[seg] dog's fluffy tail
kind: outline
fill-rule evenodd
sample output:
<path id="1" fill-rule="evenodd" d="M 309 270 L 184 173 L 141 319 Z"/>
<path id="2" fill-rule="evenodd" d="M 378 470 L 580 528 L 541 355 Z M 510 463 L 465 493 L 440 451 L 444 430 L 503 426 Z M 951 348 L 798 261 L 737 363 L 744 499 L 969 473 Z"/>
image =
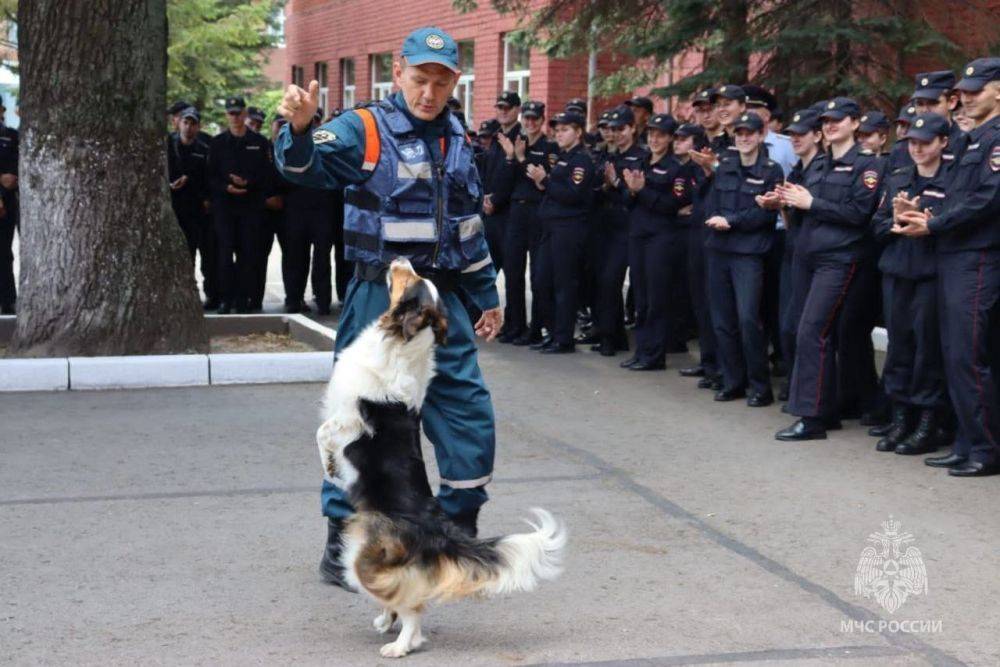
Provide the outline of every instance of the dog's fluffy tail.
<path id="1" fill-rule="evenodd" d="M 535 530 L 529 533 L 514 534 L 502 537 L 496 543 L 495 548 L 499 561 L 495 576 L 482 592 L 492 595 L 534 590 L 541 581 L 555 579 L 562 571 L 563 552 L 567 539 L 567 533 L 564 525 L 545 509 L 535 508 L 531 510 L 535 520 L 526 522 Z"/>

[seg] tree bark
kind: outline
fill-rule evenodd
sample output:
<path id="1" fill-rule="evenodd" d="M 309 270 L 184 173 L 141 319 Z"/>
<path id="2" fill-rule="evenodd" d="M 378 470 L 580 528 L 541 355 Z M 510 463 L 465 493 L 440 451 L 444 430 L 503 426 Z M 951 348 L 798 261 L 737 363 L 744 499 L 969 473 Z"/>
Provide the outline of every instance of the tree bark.
<path id="1" fill-rule="evenodd" d="M 123 355 L 207 352 L 207 334 L 190 260 L 168 197 L 162 118 L 165 106 L 167 24 L 165 0 L 34 0 L 20 4 L 19 18 L 22 94 L 19 111 L 22 116 L 20 178 L 21 214 L 21 266 L 17 324 L 10 353 L 15 356 Z"/>

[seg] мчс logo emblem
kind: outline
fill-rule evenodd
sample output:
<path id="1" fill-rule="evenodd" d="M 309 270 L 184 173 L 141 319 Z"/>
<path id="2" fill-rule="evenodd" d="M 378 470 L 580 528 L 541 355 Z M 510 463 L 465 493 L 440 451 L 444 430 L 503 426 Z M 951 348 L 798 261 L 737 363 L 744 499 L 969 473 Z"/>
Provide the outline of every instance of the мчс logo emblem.
<path id="1" fill-rule="evenodd" d="M 882 523 L 882 531 L 873 533 L 868 538 L 869 546 L 865 547 L 861 554 L 854 581 L 855 594 L 867 598 L 873 597 L 888 613 L 894 613 L 909 597 L 928 593 L 927 574 L 920 550 L 913 546 L 906 546 L 915 540 L 912 534 L 900 532 L 901 524 L 890 516 L 889 520 Z"/>

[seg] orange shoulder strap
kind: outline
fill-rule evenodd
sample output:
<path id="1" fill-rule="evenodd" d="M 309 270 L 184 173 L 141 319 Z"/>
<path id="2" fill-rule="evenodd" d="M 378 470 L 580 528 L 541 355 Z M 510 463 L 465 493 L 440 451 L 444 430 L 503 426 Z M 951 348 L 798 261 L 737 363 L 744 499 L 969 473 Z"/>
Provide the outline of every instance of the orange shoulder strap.
<path id="1" fill-rule="evenodd" d="M 365 147 L 362 167 L 362 171 L 369 172 L 373 172 L 378 163 L 381 149 L 380 138 L 375 118 L 371 111 L 366 108 L 360 108 L 355 110 L 361 119 L 363 123 L 365 134 Z"/>

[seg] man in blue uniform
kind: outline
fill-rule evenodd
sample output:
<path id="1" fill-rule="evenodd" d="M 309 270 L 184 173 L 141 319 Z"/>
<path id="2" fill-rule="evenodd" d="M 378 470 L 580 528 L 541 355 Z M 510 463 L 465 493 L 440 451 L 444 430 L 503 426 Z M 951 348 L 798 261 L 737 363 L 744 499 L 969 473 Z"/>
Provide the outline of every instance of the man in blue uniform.
<path id="1" fill-rule="evenodd" d="M 1000 58 L 982 58 L 969 63 L 957 85 L 966 114 L 976 122 L 964 152 L 953 168 L 951 185 L 940 213 L 913 208 L 900 213 L 897 233 L 913 237 L 931 234 L 935 239 L 941 336 L 947 385 L 958 422 L 958 430 L 951 455 L 926 459 L 928 465 L 948 468 L 949 475 L 965 477 L 1000 474 L 1000 396 L 997 389 L 997 357 L 1000 345 Z"/>
<path id="2" fill-rule="evenodd" d="M 930 72 L 918 73 L 915 78 L 915 87 L 911 101 L 917 113 L 935 113 L 946 118 L 949 124 L 948 144 L 941 159 L 949 166 L 964 153 L 968 137 L 953 120 L 952 116 L 959 104 L 959 93 L 955 90 L 956 78 L 951 70 Z"/>
<path id="3" fill-rule="evenodd" d="M 394 82 L 400 90 L 387 99 L 340 115 L 314 131 L 309 131 L 319 92 L 318 82 L 311 82 L 308 91 L 290 85 L 278 111 L 290 121 L 275 140 L 276 164 L 284 177 L 306 187 L 344 188 L 346 259 L 356 262 L 356 273 L 347 291 L 339 324 L 336 349 L 339 353 L 388 307 L 389 297 L 384 274 L 390 260 L 406 256 L 421 274 L 435 282 L 449 311 L 448 342 L 436 352 L 437 374 L 429 386 L 422 410 L 423 429 L 435 448 L 441 480 L 438 498 L 443 508 L 466 532 L 475 535 L 478 511 L 487 498 L 485 487 L 492 475 L 495 441 L 494 418 L 490 395 L 478 366 L 474 334 L 491 339 L 500 331 L 503 315 L 495 285 L 496 275 L 487 247 L 480 213 L 482 192 L 470 145 L 462 127 L 445 106 L 459 75 L 457 45 L 447 33 L 435 27 L 417 29 L 406 38 L 399 58 L 393 65 Z M 338 566 L 342 520 L 353 512 L 338 479 L 324 478 L 321 510 L 329 518 L 327 547 L 320 567 L 326 581 L 344 586 L 343 575 Z M 481 314 L 474 326 L 465 305 Z"/>

